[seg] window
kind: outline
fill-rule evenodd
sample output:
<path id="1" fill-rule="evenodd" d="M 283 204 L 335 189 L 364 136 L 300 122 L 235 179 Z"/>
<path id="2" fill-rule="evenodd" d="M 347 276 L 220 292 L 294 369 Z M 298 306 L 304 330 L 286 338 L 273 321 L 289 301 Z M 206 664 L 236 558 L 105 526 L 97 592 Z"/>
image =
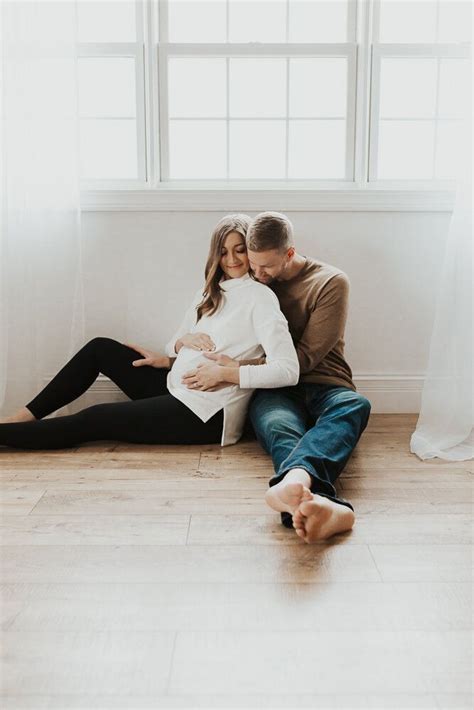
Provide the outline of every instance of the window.
<path id="1" fill-rule="evenodd" d="M 95 181 L 145 182 L 147 178 L 145 166 L 145 112 L 143 26 L 140 2 L 136 3 L 131 0 L 88 1 L 80 0 L 78 4 L 78 32 L 80 47 L 78 65 L 81 162 L 81 173 L 84 180 Z"/>
<path id="2" fill-rule="evenodd" d="M 461 76 L 468 70 L 470 0 L 373 0 L 213 0 L 112 0 L 100 2 L 81 0 L 78 4 L 80 53 L 79 68 L 82 173 L 88 187 L 200 187 L 265 186 L 270 188 L 307 187 L 364 187 L 403 184 L 412 181 L 435 186 L 454 177 L 456 138 L 462 113 Z"/>
<path id="3" fill-rule="evenodd" d="M 461 43 L 469 40 L 470 18 L 470 2 L 432 0 L 421 2 L 405 2 L 401 0 L 380 0 L 376 7 L 375 27 L 378 31 L 378 39 L 373 48 L 372 77 L 371 154 L 369 179 L 373 181 L 391 179 L 422 179 L 431 180 L 455 178 L 458 152 L 463 148 L 456 140 L 462 134 L 459 129 L 464 110 L 463 103 L 467 95 L 462 89 L 468 87 L 469 63 L 467 49 Z"/>

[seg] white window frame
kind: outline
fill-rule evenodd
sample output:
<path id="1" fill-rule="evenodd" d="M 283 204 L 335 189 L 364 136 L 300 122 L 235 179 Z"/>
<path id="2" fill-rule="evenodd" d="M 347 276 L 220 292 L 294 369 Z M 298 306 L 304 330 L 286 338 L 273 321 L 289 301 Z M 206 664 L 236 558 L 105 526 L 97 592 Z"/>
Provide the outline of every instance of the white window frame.
<path id="1" fill-rule="evenodd" d="M 436 58 L 438 69 L 438 91 L 439 87 L 439 76 L 440 58 L 462 58 L 469 59 L 469 43 L 379 43 L 380 15 L 380 0 L 375 0 L 374 9 L 374 26 L 372 52 L 371 82 L 370 129 L 368 179 L 369 186 L 375 184 L 390 187 L 404 187 L 410 184 L 417 185 L 424 185 L 449 189 L 454 187 L 453 181 L 435 179 L 428 181 L 391 180 L 378 178 L 377 174 L 378 162 L 380 114 L 380 76 L 382 59 L 387 57 L 410 58 Z M 438 105 L 436 105 L 436 114 L 432 119 L 435 123 L 435 132 L 437 127 L 437 117 Z"/>
<path id="2" fill-rule="evenodd" d="M 379 0 L 349 0 L 348 24 L 354 31 L 347 34 L 352 42 L 326 45 L 290 44 L 261 45 L 257 44 L 171 44 L 167 42 L 167 0 L 144 0 L 137 4 L 137 43 L 126 45 L 80 45 L 81 56 L 125 56 L 135 56 L 136 65 L 137 107 L 137 141 L 143 148 L 139 161 L 139 179 L 135 181 L 110 180 L 84 184 L 81 196 L 82 210 L 180 211 L 237 210 L 258 211 L 269 209 L 298 211 L 451 211 L 454 197 L 452 181 L 388 180 L 369 181 L 375 158 L 378 97 L 372 76 L 379 71 L 380 57 L 397 47 L 407 49 L 414 45 L 381 45 L 376 42 L 377 31 L 373 34 L 374 44 L 369 43 L 373 25 L 378 22 Z M 167 92 L 165 64 L 169 56 L 207 56 L 215 56 L 343 56 L 348 58 L 348 77 L 346 177 L 354 178 L 343 180 L 275 180 L 167 181 L 167 107 L 163 97 Z M 436 51 L 445 50 L 445 46 L 427 45 Z M 459 45 L 449 45 L 449 51 L 461 51 Z"/>
<path id="3" fill-rule="evenodd" d="M 96 180 L 88 179 L 82 180 L 82 187 L 84 191 L 98 191 L 102 189 L 121 189 L 126 190 L 146 187 L 147 181 L 147 167 L 148 159 L 146 122 L 147 104 L 145 88 L 145 56 L 144 33 L 147 25 L 146 18 L 138 1 L 135 6 L 137 42 L 133 43 L 112 42 L 104 43 L 79 43 L 78 48 L 78 58 L 105 58 L 110 57 L 131 58 L 135 60 L 136 130 L 137 152 L 137 180 L 116 179 Z M 94 120 L 102 120 L 98 118 Z"/>

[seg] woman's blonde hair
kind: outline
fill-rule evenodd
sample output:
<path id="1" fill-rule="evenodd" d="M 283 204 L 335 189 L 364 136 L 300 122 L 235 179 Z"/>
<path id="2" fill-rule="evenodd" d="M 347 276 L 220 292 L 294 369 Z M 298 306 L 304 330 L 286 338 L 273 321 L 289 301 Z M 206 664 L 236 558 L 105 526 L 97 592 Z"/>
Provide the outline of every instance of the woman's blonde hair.
<path id="1" fill-rule="evenodd" d="M 247 231 L 251 222 L 251 218 L 247 215 L 238 213 L 225 216 L 218 223 L 212 232 L 210 247 L 205 269 L 205 283 L 203 291 L 203 299 L 197 307 L 197 321 L 204 315 L 212 315 L 217 311 L 222 301 L 222 290 L 219 284 L 224 274 L 220 264 L 222 250 L 226 237 L 232 232 L 236 232 L 242 236 L 244 244 L 246 239 Z"/>

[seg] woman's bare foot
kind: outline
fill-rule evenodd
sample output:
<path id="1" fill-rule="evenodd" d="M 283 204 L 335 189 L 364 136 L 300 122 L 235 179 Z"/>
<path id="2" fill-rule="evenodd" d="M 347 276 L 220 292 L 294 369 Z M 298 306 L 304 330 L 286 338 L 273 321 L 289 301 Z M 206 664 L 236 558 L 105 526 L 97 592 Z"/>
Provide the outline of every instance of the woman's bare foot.
<path id="1" fill-rule="evenodd" d="M 287 512 L 293 514 L 294 512 L 303 501 L 312 499 L 312 495 L 309 487 L 311 483 L 311 479 L 308 473 L 302 469 L 294 469 L 289 471 L 279 483 L 269 489 L 265 495 L 265 499 L 268 505 L 273 509 L 279 512 Z"/>
<path id="2" fill-rule="evenodd" d="M 338 533 L 346 532 L 352 528 L 355 522 L 354 512 L 347 506 L 335 502 L 323 496 L 311 493 L 311 500 L 304 500 L 293 514 L 293 523 L 296 533 L 307 543 L 319 542 L 325 540 Z"/>
<path id="3" fill-rule="evenodd" d="M 37 418 L 25 407 L 24 407 L 9 417 L 4 418 L 0 419 L 0 423 L 15 423 L 33 421 Z"/>

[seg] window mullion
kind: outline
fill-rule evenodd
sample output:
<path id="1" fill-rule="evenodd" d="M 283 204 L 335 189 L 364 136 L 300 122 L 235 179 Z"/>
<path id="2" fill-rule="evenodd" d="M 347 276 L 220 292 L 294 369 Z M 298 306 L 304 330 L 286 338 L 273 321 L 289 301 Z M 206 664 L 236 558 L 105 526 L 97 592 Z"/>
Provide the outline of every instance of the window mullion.
<path id="1" fill-rule="evenodd" d="M 371 100 L 372 47 L 371 40 L 374 26 L 373 21 L 378 4 L 369 1 L 357 4 L 357 16 L 356 33 L 357 49 L 355 61 L 355 126 L 354 149 L 354 182 L 360 186 L 366 186 L 369 180 L 369 140 Z"/>

